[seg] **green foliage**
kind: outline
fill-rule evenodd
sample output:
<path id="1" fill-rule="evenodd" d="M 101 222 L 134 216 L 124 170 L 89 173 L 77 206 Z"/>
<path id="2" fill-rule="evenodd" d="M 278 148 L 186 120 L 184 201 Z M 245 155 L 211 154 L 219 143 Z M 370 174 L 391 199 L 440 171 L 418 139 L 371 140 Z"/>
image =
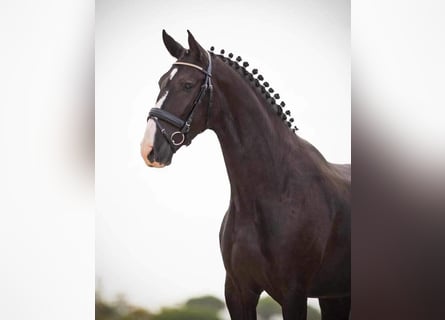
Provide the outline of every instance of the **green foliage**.
<path id="1" fill-rule="evenodd" d="M 185 304 L 186 307 L 191 308 L 205 309 L 216 313 L 225 307 L 225 303 L 219 299 L 213 296 L 209 295 L 205 296 L 189 299 Z"/>
<path id="2" fill-rule="evenodd" d="M 119 315 L 116 309 L 112 306 L 102 301 L 96 299 L 95 308 L 95 319 L 98 320 L 117 320 L 119 319 Z"/>
<path id="3" fill-rule="evenodd" d="M 216 313 L 216 312 L 209 310 L 205 308 L 198 308 L 182 307 L 184 308 L 172 309 L 162 309 L 159 314 L 153 316 L 152 320 L 219 320 L 219 318 Z"/>
<path id="4" fill-rule="evenodd" d="M 154 316 L 144 309 L 140 308 L 137 308 L 126 315 L 121 319 L 124 320 L 152 320 Z"/>
<path id="5" fill-rule="evenodd" d="M 111 304 L 103 300 L 100 294 L 100 292 L 96 292 L 95 311 L 95 320 L 152 320 L 152 315 L 148 311 L 142 308 L 135 307 L 130 305 L 122 294 L 117 295 L 116 299 Z"/>
<path id="6" fill-rule="evenodd" d="M 266 297 L 261 298 L 257 306 L 257 314 L 262 318 L 260 319 L 269 320 L 273 315 L 277 315 L 281 314 L 281 306 L 274 300 L 269 296 L 264 296 Z"/>
<path id="7" fill-rule="evenodd" d="M 219 320 L 218 313 L 225 306 L 224 302 L 217 298 L 212 296 L 207 295 L 207 296 L 198 297 L 187 300 L 184 306 L 180 308 L 168 308 L 162 309 L 160 313 L 156 315 L 151 319 L 156 320 Z"/>
<path id="8" fill-rule="evenodd" d="M 103 300 L 99 292 L 96 292 L 95 315 L 95 320 L 220 320 L 217 314 L 225 306 L 224 302 L 213 296 L 206 296 L 189 299 L 183 306 L 175 308 L 163 308 L 158 314 L 153 314 L 142 308 L 133 306 L 128 303 L 123 295 L 118 295 L 114 301 L 110 303 Z"/>
<path id="9" fill-rule="evenodd" d="M 225 306 L 224 302 L 217 298 L 212 296 L 205 296 L 188 299 L 183 306 L 174 308 L 164 308 L 155 315 L 142 308 L 133 306 L 128 303 L 123 295 L 118 295 L 115 300 L 111 303 L 104 301 L 99 293 L 96 293 L 96 303 L 95 307 L 96 315 L 95 320 L 220 320 L 218 314 Z M 257 312 L 261 320 L 268 320 L 275 315 L 281 315 L 281 306 L 269 296 L 262 297 L 258 303 Z M 318 310 L 308 305 L 307 320 L 320 320 L 321 316 Z"/>

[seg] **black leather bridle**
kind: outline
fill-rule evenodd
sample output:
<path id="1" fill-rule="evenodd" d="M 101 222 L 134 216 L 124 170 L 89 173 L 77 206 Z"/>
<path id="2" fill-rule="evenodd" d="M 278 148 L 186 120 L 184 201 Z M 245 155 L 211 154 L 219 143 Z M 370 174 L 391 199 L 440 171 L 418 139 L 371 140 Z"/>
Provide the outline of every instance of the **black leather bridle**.
<path id="1" fill-rule="evenodd" d="M 147 120 L 152 119 L 154 120 L 157 126 L 169 144 L 173 153 L 174 153 L 183 145 L 186 140 L 186 136 L 190 130 L 195 110 L 207 91 L 209 91 L 209 101 L 207 115 L 206 126 L 208 126 L 212 96 L 213 87 L 211 81 L 212 73 L 212 65 L 210 53 L 207 52 L 209 60 L 207 70 L 205 70 L 201 67 L 197 65 L 185 62 L 177 62 L 173 65 L 183 65 L 195 68 L 199 70 L 205 74 L 205 79 L 197 96 L 194 100 L 190 111 L 185 121 L 169 112 L 159 108 L 152 108 L 149 113 Z M 169 136 L 165 128 L 161 125 L 160 120 L 164 121 L 178 129 Z"/>

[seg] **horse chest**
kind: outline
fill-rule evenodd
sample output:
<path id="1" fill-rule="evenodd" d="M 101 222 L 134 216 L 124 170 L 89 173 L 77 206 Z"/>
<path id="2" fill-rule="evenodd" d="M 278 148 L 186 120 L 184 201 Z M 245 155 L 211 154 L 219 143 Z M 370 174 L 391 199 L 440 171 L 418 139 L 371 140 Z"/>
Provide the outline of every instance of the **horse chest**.
<path id="1" fill-rule="evenodd" d="M 240 217 L 240 212 L 233 210 L 226 213 L 221 227 L 220 238 L 221 250 L 225 267 L 227 271 L 232 277 L 267 290 L 274 291 L 277 283 L 281 285 L 294 281 L 301 275 L 307 275 L 317 269 L 317 265 L 320 261 L 321 251 L 320 242 L 307 233 L 307 228 L 296 219 L 292 213 L 286 214 L 280 211 L 280 205 L 275 203 L 272 208 L 265 206 L 258 206 L 252 209 L 250 219 L 245 220 Z M 244 217 L 247 213 L 243 211 Z"/>
<path id="2" fill-rule="evenodd" d="M 264 270 L 267 265 L 267 261 L 264 256 L 261 249 L 260 238 L 255 226 L 247 224 L 245 225 L 235 225 L 234 217 L 230 217 L 228 212 L 226 215 L 222 224 L 220 235 L 220 243 L 224 264 L 227 271 L 229 273 L 236 277 L 241 277 L 256 282 L 261 282 L 264 277 Z"/>
<path id="3" fill-rule="evenodd" d="M 272 288 L 271 281 L 280 274 L 284 276 L 286 273 L 282 270 L 287 268 L 281 262 L 285 261 L 283 254 L 278 248 L 284 242 L 277 238 L 273 238 L 276 230 L 272 229 L 267 230 L 266 225 L 274 225 L 268 221 L 263 221 L 259 218 L 250 219 L 244 220 L 239 217 L 239 212 L 233 211 L 229 211 L 226 215 L 221 226 L 220 239 L 221 250 L 224 263 L 226 270 L 231 276 L 239 281 L 246 282 L 253 286 L 264 288 Z"/>

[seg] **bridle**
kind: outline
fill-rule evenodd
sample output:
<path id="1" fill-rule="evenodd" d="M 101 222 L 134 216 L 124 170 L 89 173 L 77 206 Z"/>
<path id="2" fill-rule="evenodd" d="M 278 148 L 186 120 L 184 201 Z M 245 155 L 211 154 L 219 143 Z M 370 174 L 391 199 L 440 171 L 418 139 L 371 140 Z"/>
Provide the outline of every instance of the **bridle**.
<path id="1" fill-rule="evenodd" d="M 210 53 L 207 52 L 209 60 L 207 70 L 205 70 L 201 67 L 197 65 L 185 62 L 176 62 L 172 65 L 182 65 L 196 68 L 205 74 L 205 79 L 197 96 L 194 100 L 190 111 L 185 121 L 169 112 L 165 110 L 156 107 L 151 109 L 146 120 L 153 119 L 157 126 L 169 144 L 173 153 L 174 153 L 183 145 L 186 140 L 186 136 L 190 130 L 193 118 L 193 115 L 197 106 L 208 90 L 209 90 L 209 101 L 207 113 L 206 126 L 207 128 L 210 115 L 210 110 L 212 98 L 213 87 L 211 81 L 212 73 L 212 65 Z M 174 127 L 178 129 L 169 136 L 165 129 L 161 124 L 159 120 L 165 121 Z"/>

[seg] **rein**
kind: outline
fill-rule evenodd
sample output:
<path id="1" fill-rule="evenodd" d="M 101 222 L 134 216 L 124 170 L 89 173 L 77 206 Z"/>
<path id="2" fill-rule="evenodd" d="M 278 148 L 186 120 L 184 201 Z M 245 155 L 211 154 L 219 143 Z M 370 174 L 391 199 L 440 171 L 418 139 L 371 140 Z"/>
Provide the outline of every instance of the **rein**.
<path id="1" fill-rule="evenodd" d="M 194 64 L 183 62 L 177 62 L 173 65 L 182 65 L 195 68 L 205 74 L 205 78 L 197 97 L 194 99 L 191 110 L 188 115 L 185 121 L 171 113 L 160 108 L 152 108 L 149 113 L 147 120 L 152 119 L 154 120 L 157 126 L 171 147 L 173 154 L 183 145 L 186 140 L 186 136 L 189 132 L 192 124 L 193 116 L 195 109 L 208 90 L 209 90 L 209 101 L 207 113 L 206 126 L 207 128 L 210 115 L 210 111 L 212 100 L 213 87 L 211 81 L 212 73 L 212 65 L 210 53 L 208 51 L 209 64 L 206 70 L 199 66 Z M 169 135 L 164 127 L 161 125 L 160 120 L 168 123 L 178 129 Z"/>

